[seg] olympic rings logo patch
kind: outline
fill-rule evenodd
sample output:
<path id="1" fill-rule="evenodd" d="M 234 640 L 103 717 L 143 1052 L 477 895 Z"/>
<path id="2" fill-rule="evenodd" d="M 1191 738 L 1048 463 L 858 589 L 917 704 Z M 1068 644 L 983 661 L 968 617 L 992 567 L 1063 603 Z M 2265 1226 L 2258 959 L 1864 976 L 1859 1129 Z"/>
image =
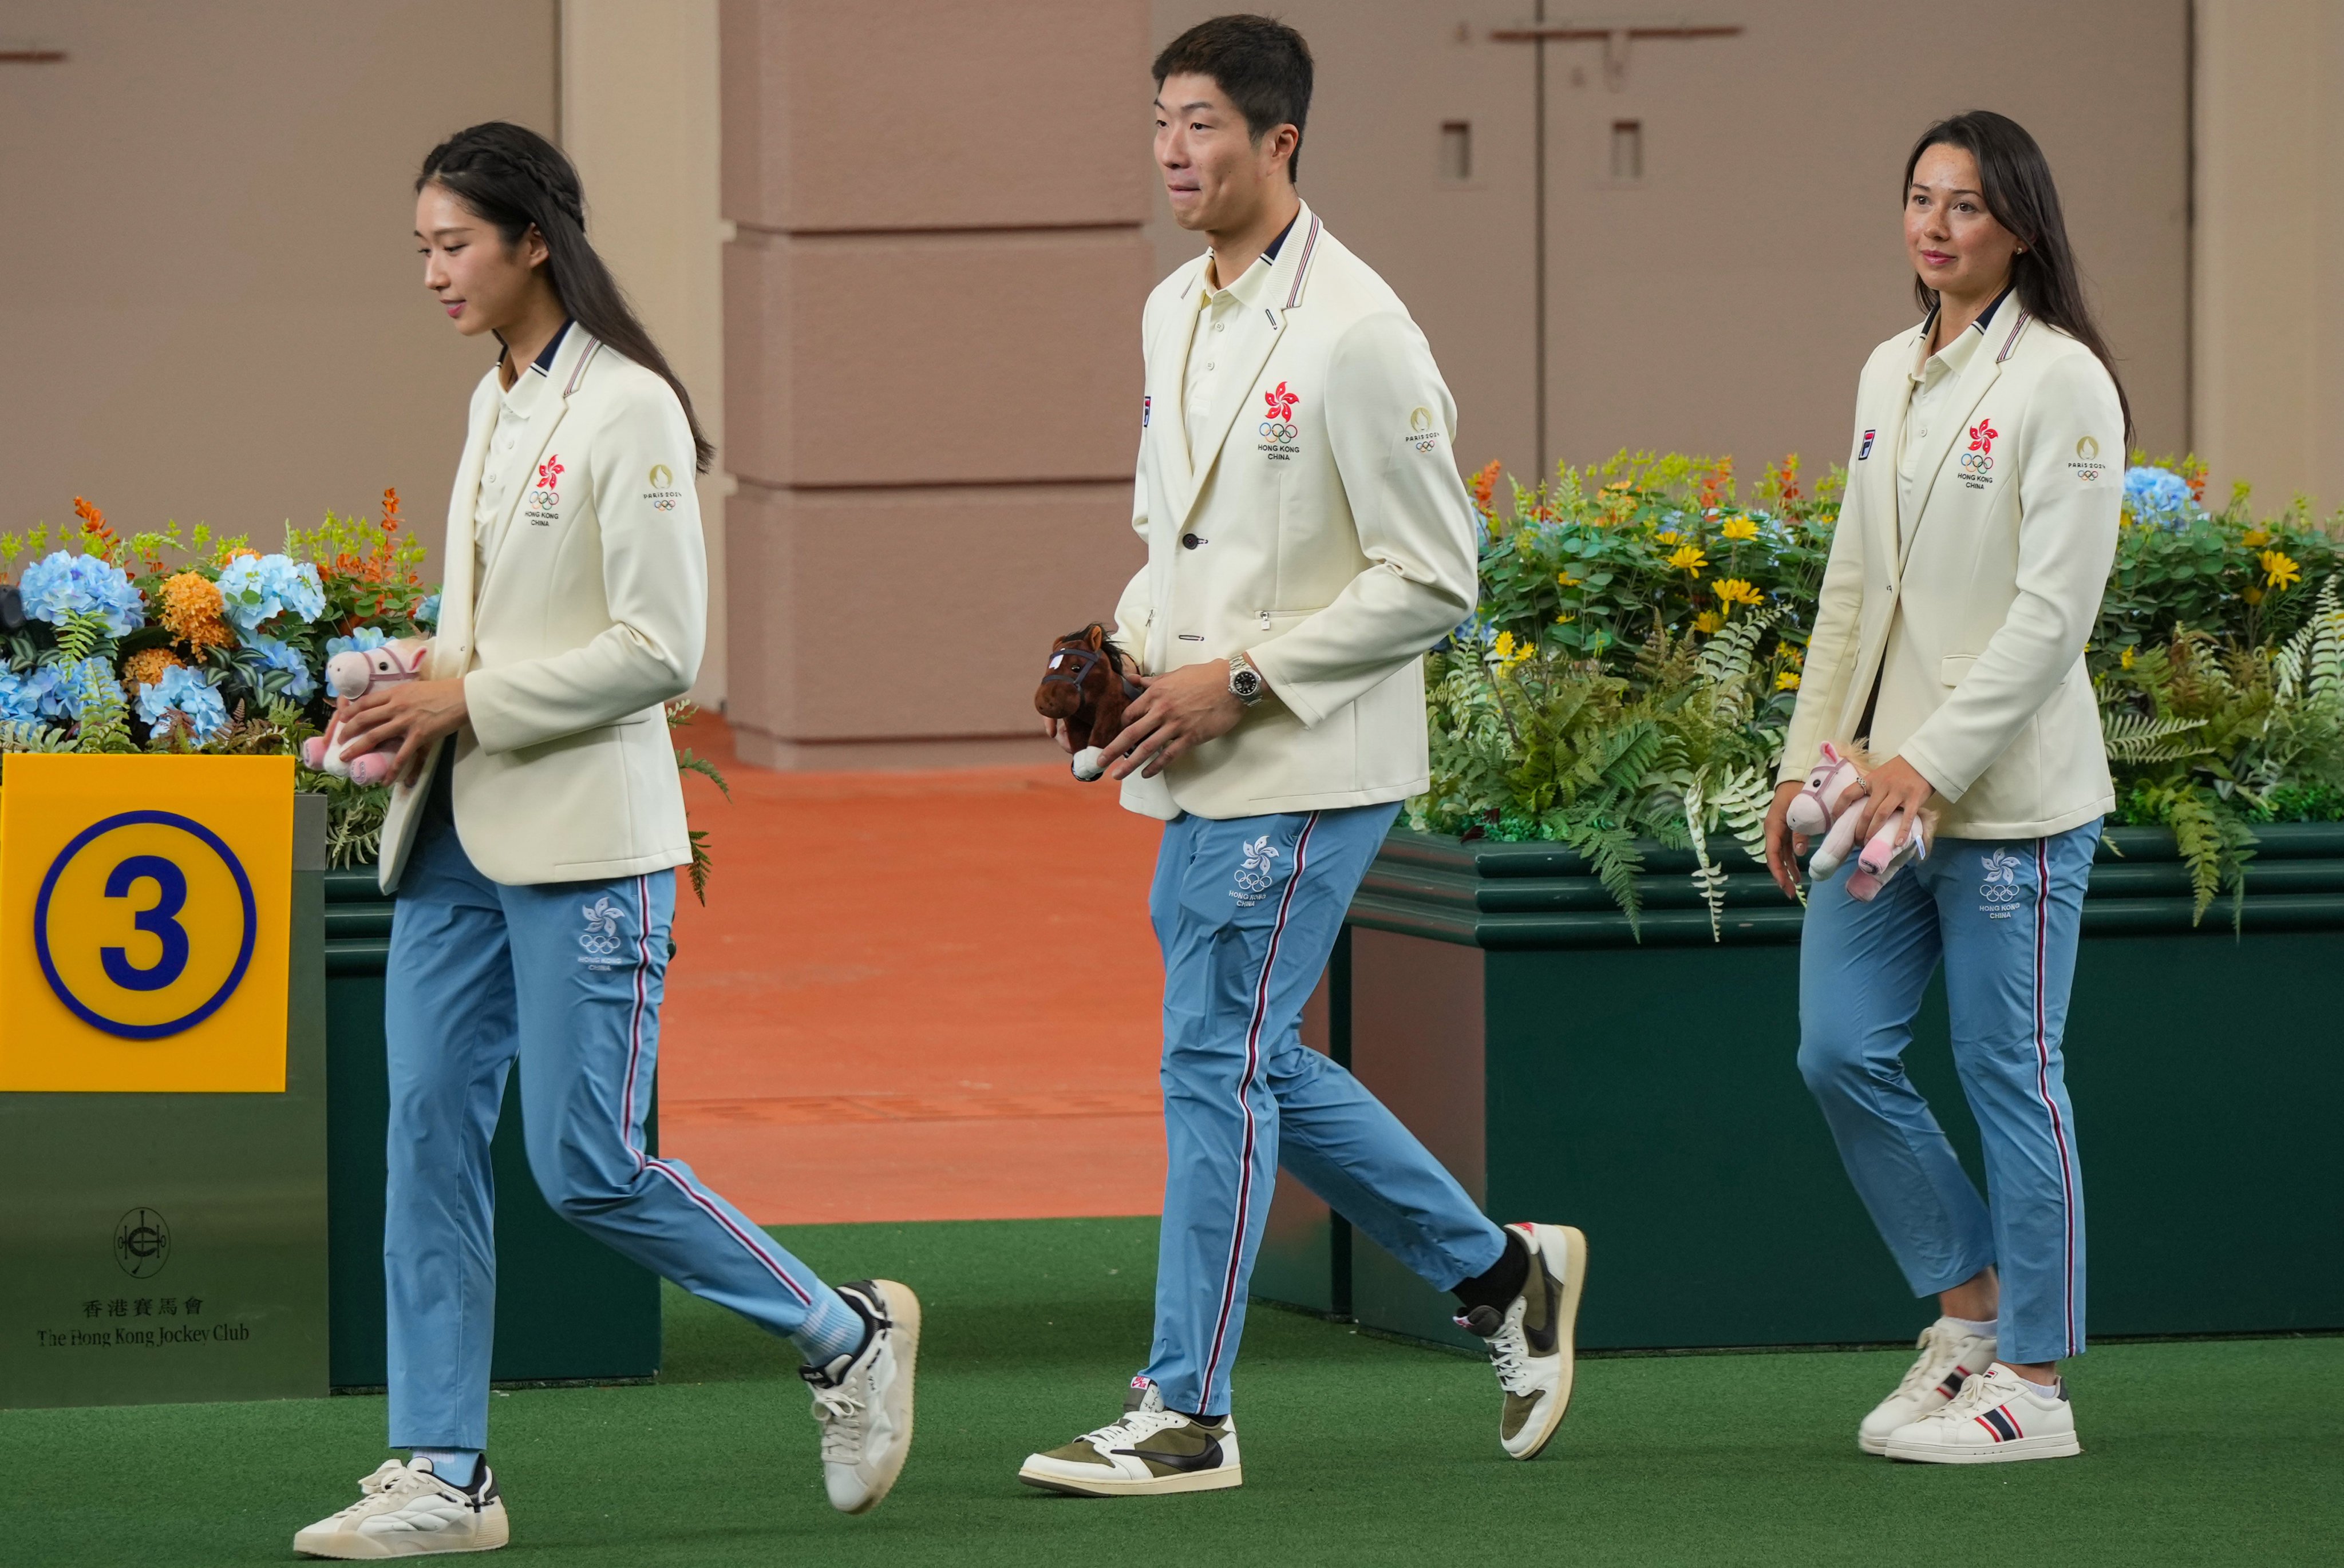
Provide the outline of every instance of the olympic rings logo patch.
<path id="1" fill-rule="evenodd" d="M 1259 432 L 1264 437 L 1274 440 L 1291 441 L 1298 436 L 1298 427 L 1296 424 L 1276 421 L 1263 421 L 1259 427 Z"/>
<path id="2" fill-rule="evenodd" d="M 1959 464 L 1966 471 L 1982 474 L 1991 469 L 1994 464 L 1990 456 L 1978 452 L 1965 452 L 1960 455 Z"/>

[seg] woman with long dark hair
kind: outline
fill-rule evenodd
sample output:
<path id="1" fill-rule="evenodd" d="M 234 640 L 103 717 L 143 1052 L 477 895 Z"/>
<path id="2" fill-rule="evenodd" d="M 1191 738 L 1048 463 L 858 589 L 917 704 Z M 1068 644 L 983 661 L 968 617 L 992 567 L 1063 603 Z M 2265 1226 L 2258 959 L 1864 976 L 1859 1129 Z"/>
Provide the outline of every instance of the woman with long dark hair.
<path id="1" fill-rule="evenodd" d="M 1937 1295 L 1940 1311 L 1903 1382 L 1858 1426 L 1864 1451 L 1922 1462 L 1976 1463 L 2077 1453 L 2076 1423 L 2056 1363 L 2085 1349 L 2085 1238 L 2080 1166 L 2060 1050 L 2086 879 L 2113 790 L 2084 651 L 2113 558 L 2130 414 L 2086 301 L 2048 165 L 2034 138 L 2005 116 L 1976 110 L 1928 127 L 1905 163 L 1904 232 L 1925 321 L 1876 348 L 1860 377 L 1848 482 L 1765 837 L 1771 869 L 1788 893 L 1808 847 L 1785 819 L 1824 742 L 1861 746 L 1882 760 L 1860 786 L 1861 834 L 1907 833 L 1925 809 L 1938 817 L 1935 841 L 1866 900 L 1843 873 L 1812 888 L 1802 943 L 1800 1068 L 1822 1106 L 1854 1182 L 1915 1295 Z M 1955 1064 L 1983 1134 L 1988 1199 L 1982 1200 L 1900 1062 L 1928 980 L 1944 963 Z"/>
<path id="2" fill-rule="evenodd" d="M 920 1305 L 902 1284 L 862 1280 L 833 1289 L 676 1161 L 644 1146 L 677 867 L 692 859 L 683 803 L 662 707 L 694 679 L 706 635 L 706 573 L 692 477 L 712 455 L 684 392 L 586 238 L 579 177 L 559 149 L 526 128 L 493 122 L 464 130 L 429 155 L 417 185 L 416 232 L 429 287 L 462 336 L 495 337 L 501 352 L 476 390 L 449 520 L 440 612 L 424 679 L 360 698 L 342 733 L 348 753 L 396 747 L 398 782 L 382 837 L 380 884 L 397 892 L 385 1010 L 390 1098 L 386 1231 L 390 1445 L 412 1451 L 364 1478 L 359 1502 L 298 1533 L 296 1550 L 340 1559 L 485 1550 L 506 1544 L 509 1527 L 487 1448 L 495 1254 L 490 1148 L 509 1070 L 519 1061 L 529 1163 L 555 1211 L 632 1260 L 796 1342 L 805 1359 L 830 1501 L 847 1513 L 873 1507 L 894 1483 L 908 1447 Z"/>

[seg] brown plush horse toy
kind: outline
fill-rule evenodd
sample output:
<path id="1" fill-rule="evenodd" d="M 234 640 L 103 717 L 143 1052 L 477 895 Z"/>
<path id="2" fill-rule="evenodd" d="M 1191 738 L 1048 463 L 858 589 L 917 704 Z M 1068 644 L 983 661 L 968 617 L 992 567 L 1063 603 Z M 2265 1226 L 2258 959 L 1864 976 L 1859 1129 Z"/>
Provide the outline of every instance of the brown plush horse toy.
<path id="1" fill-rule="evenodd" d="M 1091 782 L 1103 775 L 1100 749 L 1122 729 L 1127 704 L 1143 689 L 1125 673 L 1126 654 L 1109 640 L 1104 626 L 1095 623 L 1056 640 L 1035 699 L 1037 711 L 1045 717 L 1064 720 L 1076 751 L 1071 766 L 1076 779 Z"/>

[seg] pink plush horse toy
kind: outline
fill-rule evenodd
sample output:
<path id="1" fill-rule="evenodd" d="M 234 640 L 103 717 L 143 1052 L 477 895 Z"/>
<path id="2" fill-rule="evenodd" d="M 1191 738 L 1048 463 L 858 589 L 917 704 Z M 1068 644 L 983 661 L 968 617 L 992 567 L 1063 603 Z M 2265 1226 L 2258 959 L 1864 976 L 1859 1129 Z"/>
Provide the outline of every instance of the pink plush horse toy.
<path id="1" fill-rule="evenodd" d="M 411 681 L 419 677 L 429 646 L 428 639 L 402 639 L 368 649 L 349 651 L 331 657 L 326 667 L 326 684 L 336 699 L 335 709 L 324 733 L 303 743 L 303 760 L 309 768 L 369 786 L 389 781 L 396 749 L 380 749 L 354 757 L 345 756 L 339 734 L 351 700 L 378 686 Z"/>
<path id="2" fill-rule="evenodd" d="M 1854 848 L 1864 793 L 1852 788 L 1873 770 L 1871 759 L 1854 747 L 1844 753 L 1831 742 L 1824 743 L 1820 759 L 1786 810 L 1786 821 L 1794 832 L 1821 840 L 1810 861 L 1810 878 L 1819 881 L 1834 874 Z M 1851 898 L 1869 902 L 1908 861 L 1926 859 L 1935 825 L 1935 812 L 1925 809 L 1908 820 L 1901 810 L 1884 820 L 1860 851 L 1846 885 Z"/>

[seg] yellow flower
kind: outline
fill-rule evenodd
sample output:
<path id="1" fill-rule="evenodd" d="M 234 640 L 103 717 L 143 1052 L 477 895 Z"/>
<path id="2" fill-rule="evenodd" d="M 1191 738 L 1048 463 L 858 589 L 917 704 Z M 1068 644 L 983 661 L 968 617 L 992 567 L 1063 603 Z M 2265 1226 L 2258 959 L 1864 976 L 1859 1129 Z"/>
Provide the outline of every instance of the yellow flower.
<path id="1" fill-rule="evenodd" d="M 1708 563 L 1705 556 L 1696 545 L 1685 544 L 1678 547 L 1667 559 L 1665 564 L 1671 568 L 1684 570 L 1690 575 L 1697 578 Z"/>
<path id="2" fill-rule="evenodd" d="M 1775 687 L 1777 690 L 1797 690 L 1801 685 L 1801 676 L 1793 671 L 1784 670 L 1777 674 Z"/>
<path id="3" fill-rule="evenodd" d="M 2268 586 L 2276 589 L 2282 589 L 2290 586 L 2300 578 L 2300 566 L 2282 552 L 2275 549 L 2266 549 L 2261 554 L 2259 559 L 2265 573 Z"/>
<path id="4" fill-rule="evenodd" d="M 1656 534 L 1656 541 L 1662 544 L 1673 545 L 1679 542 L 1681 536 L 1674 529 Z"/>
<path id="5" fill-rule="evenodd" d="M 1509 657 L 1512 654 L 1515 645 L 1515 638 L 1510 631 L 1501 630 L 1495 640 L 1492 650 L 1502 659 Z"/>
<path id="6" fill-rule="evenodd" d="M 2120 653 L 2120 668 L 2127 670 L 2133 668 L 2136 660 L 2136 648 L 2132 646 L 2127 646 Z"/>
<path id="7" fill-rule="evenodd" d="M 1629 490 L 1632 487 L 1632 481 L 1623 479 L 1607 484 L 1601 487 L 1605 492 L 1624 492 Z"/>
<path id="8" fill-rule="evenodd" d="M 1555 618 L 1554 624 L 1560 626 L 1571 624 L 1576 618 L 1565 612 Z"/>
<path id="9" fill-rule="evenodd" d="M 1724 626 L 1724 615 L 1715 611 L 1703 611 L 1697 614 L 1693 623 L 1696 631 L 1704 634 L 1713 634 Z"/>
<path id="10" fill-rule="evenodd" d="M 1763 602 L 1763 595 L 1746 580 L 1738 578 L 1728 578 L 1716 581 L 1711 587 L 1728 615 L 1735 604 L 1755 606 Z"/>
<path id="11" fill-rule="evenodd" d="M 2271 537 L 2268 531 L 2258 528 L 2248 529 L 2242 537 L 2241 543 L 2248 548 L 2258 548 L 2268 543 Z"/>
<path id="12" fill-rule="evenodd" d="M 1560 586 L 1566 588 L 1581 586 L 1581 579 L 1572 576 L 1567 569 L 1557 574 L 1557 581 Z"/>
<path id="13" fill-rule="evenodd" d="M 1794 668 L 1803 668 L 1803 649 L 1788 643 L 1783 643 L 1780 651 L 1787 662 Z"/>
<path id="14" fill-rule="evenodd" d="M 1757 537 L 1758 528 L 1754 520 L 1746 517 L 1736 517 L 1726 520 L 1722 527 L 1723 537 L 1728 540 L 1739 542 L 1752 540 Z"/>
<path id="15" fill-rule="evenodd" d="M 2248 605 L 2258 605 L 2265 596 L 2261 588 L 2250 586 L 2242 592 L 2242 597 Z"/>

